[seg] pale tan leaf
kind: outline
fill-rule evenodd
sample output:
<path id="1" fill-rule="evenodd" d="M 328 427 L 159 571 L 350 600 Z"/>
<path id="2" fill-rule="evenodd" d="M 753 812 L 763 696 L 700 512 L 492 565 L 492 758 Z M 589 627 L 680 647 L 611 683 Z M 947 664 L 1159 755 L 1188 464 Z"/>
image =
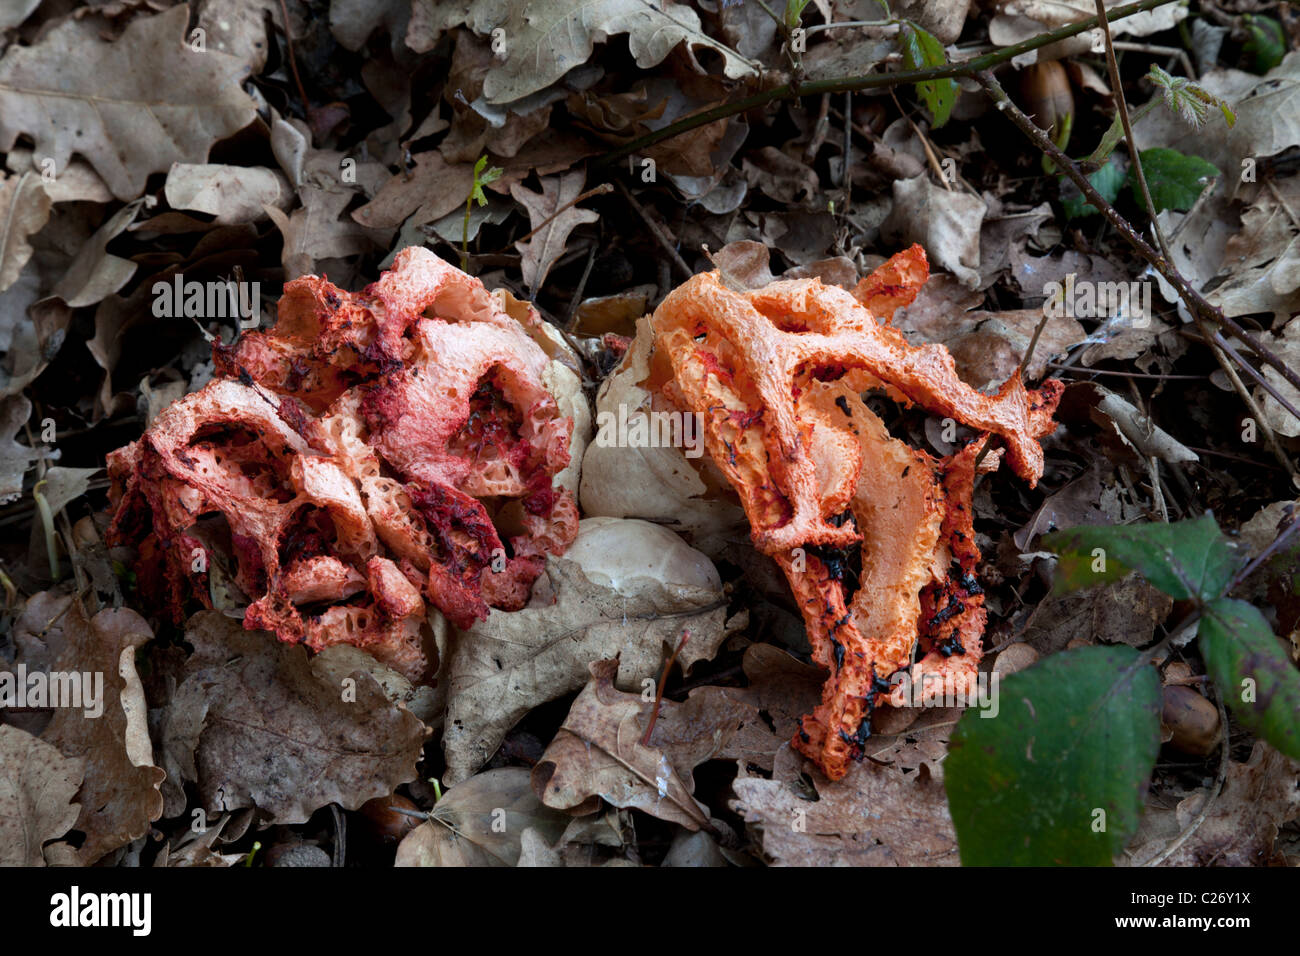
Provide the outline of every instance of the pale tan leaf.
<path id="1" fill-rule="evenodd" d="M 214 164 L 193 164 L 175 163 L 170 170 L 163 190 L 167 201 L 173 209 L 196 211 L 213 215 L 216 222 L 222 224 L 259 221 L 265 215 L 263 207 L 268 205 L 281 210 L 288 208 L 293 198 L 293 192 L 286 178 L 270 169 Z"/>
<path id="2" fill-rule="evenodd" d="M 38 175 L 28 172 L 0 178 L 0 291 L 7 289 L 15 282 L 33 252 L 29 238 L 43 227 L 48 220 L 52 202 Z"/>
<path id="3" fill-rule="evenodd" d="M 467 778 L 494 754 L 510 728 L 533 707 L 577 690 L 587 683 L 589 663 L 605 656 L 612 647 L 621 650 L 620 684 L 640 688 L 642 680 L 659 678 L 665 644 L 675 645 L 683 628 L 691 628 L 690 645 L 696 655 L 711 656 L 727 634 L 725 604 L 719 591 L 643 579 L 647 584 L 624 592 L 592 582 L 576 562 L 551 558 L 537 587 L 547 586 L 555 596 L 555 602 L 512 612 L 492 610 L 487 618 L 453 640 L 449 664 L 449 700 L 443 746 L 448 766 L 444 779 L 454 783 Z"/>
<path id="4" fill-rule="evenodd" d="M 84 777 L 84 765 L 80 759 L 62 757 L 56 748 L 17 728 L 0 723 L 0 866 L 44 866 L 42 844 L 65 834 L 78 817 L 80 806 L 72 801 Z"/>
<path id="5" fill-rule="evenodd" d="M 398 848 L 395 865 L 401 867 L 424 866 L 515 866 L 520 864 L 524 834 L 532 834 L 530 854 L 535 861 L 537 854 L 536 841 L 546 846 L 557 840 L 569 822 L 568 815 L 543 806 L 534 794 L 527 769 L 510 767 L 491 770 L 474 776 L 450 788 L 430 813 L 430 819 L 406 836 Z"/>
<path id="6" fill-rule="evenodd" d="M 467 11 L 454 3 L 427 13 L 419 9 L 427 0 L 420 0 L 413 11 L 411 27 L 413 34 L 419 26 L 419 40 L 408 34 L 407 43 L 419 43 L 452 23 L 463 22 L 482 35 L 498 27 L 504 30 L 505 56 L 489 70 L 482 89 L 489 103 L 508 103 L 551 85 L 570 70 L 585 63 L 593 51 L 594 42 L 619 34 L 628 34 L 628 48 L 642 70 L 660 64 L 679 43 L 685 43 L 693 62 L 693 50 L 706 49 L 721 57 L 724 75 L 733 79 L 757 75 L 758 65 L 709 36 L 701 27 L 700 18 L 691 6 L 664 0 L 542 0 L 525 5 L 509 0 L 476 0 Z"/>
<path id="7" fill-rule="evenodd" d="M 173 162 L 204 162 L 211 144 L 250 123 L 256 114 L 253 102 L 239 86 L 247 68 L 238 59 L 213 50 L 195 52 L 185 40 L 189 6 L 182 3 L 159 15 L 134 19 L 116 41 L 104 42 L 94 21 L 66 18 L 31 46 L 11 46 L 0 61 L 0 148 L 8 150 L 20 134 L 32 137 L 37 156 L 54 158 L 56 173 L 66 167 L 75 151 L 89 159 L 118 199 L 129 200 L 142 193 L 148 174 L 167 170 Z"/>

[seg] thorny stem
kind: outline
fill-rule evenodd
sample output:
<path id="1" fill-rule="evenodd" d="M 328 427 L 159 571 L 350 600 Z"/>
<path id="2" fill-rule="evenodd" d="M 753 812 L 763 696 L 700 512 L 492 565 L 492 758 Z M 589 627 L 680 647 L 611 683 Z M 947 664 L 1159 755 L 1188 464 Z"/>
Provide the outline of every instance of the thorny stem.
<path id="1" fill-rule="evenodd" d="M 1051 141 L 1010 99 L 1002 87 L 989 71 L 980 71 L 975 77 L 985 88 L 998 107 L 1039 149 L 1050 157 L 1061 171 L 1075 183 L 1086 197 L 1134 248 L 1177 292 L 1192 313 L 1200 315 L 1216 326 L 1227 330 L 1247 345 L 1263 361 L 1278 371 L 1287 382 L 1300 390 L 1300 376 L 1281 358 L 1219 309 L 1211 305 L 1177 270 L 1171 262 L 1149 245 L 1114 207 L 1099 194 L 1073 161 L 1063 154 Z"/>
<path id="2" fill-rule="evenodd" d="M 1026 53 L 1095 28 L 1098 24 L 1097 17 L 1091 17 L 998 50 L 960 63 L 918 70 L 840 77 L 784 84 L 679 120 L 661 129 L 640 137 L 594 160 L 591 169 L 596 170 L 606 168 L 614 162 L 666 139 L 775 101 L 822 94 L 910 84 L 931 80 L 974 75 Z M 1139 0 L 1109 11 L 1109 20 L 1115 21 L 1169 4 L 1174 0 Z"/>
<path id="3" fill-rule="evenodd" d="M 1207 343 L 1216 361 L 1259 426 L 1270 449 L 1279 463 L 1294 481 L 1297 476 L 1289 458 L 1279 444 L 1272 428 L 1264 417 L 1261 409 L 1248 390 L 1216 339 L 1221 339 L 1220 334 L 1209 328 L 1206 322 L 1199 315 L 1194 317 L 1203 338 Z M 1234 352 L 1235 359 L 1245 368 L 1247 363 Z"/>
<path id="4" fill-rule="evenodd" d="M 1161 253 L 1168 262 L 1174 262 L 1158 222 L 1157 213 L 1152 200 L 1140 158 L 1132 128 L 1110 30 L 1103 0 L 1095 0 L 1099 25 L 1105 40 L 1107 63 L 1118 112 L 1133 166 Z"/>
<path id="5" fill-rule="evenodd" d="M 1230 592 L 1253 573 L 1259 567 L 1276 553 L 1300 528 L 1300 511 L 1292 515 L 1287 525 L 1261 553 L 1235 575 L 1225 592 Z"/>

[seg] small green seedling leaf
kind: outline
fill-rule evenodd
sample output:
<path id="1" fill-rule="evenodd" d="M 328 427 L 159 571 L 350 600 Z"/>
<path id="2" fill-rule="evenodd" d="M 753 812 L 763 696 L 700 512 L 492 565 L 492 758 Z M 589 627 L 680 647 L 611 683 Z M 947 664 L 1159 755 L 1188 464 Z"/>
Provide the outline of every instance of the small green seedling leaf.
<path id="1" fill-rule="evenodd" d="M 1110 865 L 1136 830 L 1143 808 L 1144 793 L 1160 747 L 1161 687 L 1154 668 L 1140 663 L 1138 653 L 1130 648 L 1096 646 L 1061 652 L 1004 679 L 998 689 L 996 717 L 981 717 L 982 710 L 968 709 L 957 723 L 945 765 L 945 783 L 963 865 Z"/>
<path id="2" fill-rule="evenodd" d="M 1045 546 L 1058 553 L 1057 589 L 1073 590 L 1120 579 L 1131 570 L 1137 570 L 1155 587 L 1176 599 L 1210 600 L 1218 597 L 1234 575 L 1239 562 L 1211 515 L 1207 513 L 1199 518 L 1172 523 L 1151 523 L 1123 526 L 1082 526 L 1055 532 L 1044 537 Z"/>
<path id="3" fill-rule="evenodd" d="M 947 61 L 943 46 L 935 37 L 912 21 L 902 20 L 899 34 L 901 50 L 906 68 L 912 70 L 945 66 Z M 918 94 L 934 117 L 934 127 L 939 128 L 947 122 L 957 94 L 957 84 L 950 78 L 924 81 L 916 84 Z"/>
<path id="4" fill-rule="evenodd" d="M 1114 203 L 1126 178 L 1126 172 L 1116 157 L 1112 156 L 1103 166 L 1088 176 L 1088 180 L 1101 196 L 1109 203 Z M 1074 219 L 1096 214 L 1100 211 L 1091 203 L 1069 179 L 1061 176 L 1062 202 L 1067 218 Z"/>
<path id="5" fill-rule="evenodd" d="M 1235 125 L 1236 117 L 1227 102 L 1186 77 L 1176 77 L 1153 64 L 1147 77 L 1160 94 L 1160 100 L 1153 100 L 1142 109 L 1144 113 L 1161 101 L 1172 112 L 1181 117 L 1185 122 L 1198 129 L 1206 123 L 1210 116 L 1210 107 L 1219 108 L 1229 128 Z M 1134 114 L 1133 122 L 1140 117 Z M 1112 134 L 1108 130 L 1107 139 Z"/>
<path id="6" fill-rule="evenodd" d="M 496 181 L 505 172 L 501 167 L 487 167 L 488 157 L 484 154 L 476 162 L 473 172 L 474 177 L 470 199 L 480 206 L 487 205 L 487 200 L 482 187 Z"/>
<path id="7" fill-rule="evenodd" d="M 462 231 L 461 270 L 468 270 L 468 250 L 470 215 L 473 204 L 477 203 L 480 207 L 487 205 L 488 200 L 483 191 L 483 186 L 495 181 L 505 172 L 499 167 L 487 167 L 488 157 L 486 153 L 476 161 L 473 171 L 473 179 L 471 191 L 466 200 Z"/>
<path id="8" fill-rule="evenodd" d="M 1300 672 L 1291 662 L 1260 611 L 1251 604 L 1238 600 L 1222 598 L 1207 604 L 1200 622 L 1198 633 L 1201 653 L 1210 674 L 1228 706 L 1241 724 L 1292 758 L 1300 760 Z"/>
<path id="9" fill-rule="evenodd" d="M 784 24 L 788 30 L 793 30 L 800 25 L 802 14 L 810 0 L 787 0 L 787 4 L 784 13 Z"/>
<path id="10" fill-rule="evenodd" d="M 1184 211 L 1190 208 L 1210 181 L 1219 177 L 1220 173 L 1217 167 L 1200 157 L 1184 155 L 1173 149 L 1159 147 L 1141 151 L 1140 159 L 1157 213 L 1168 209 Z M 1140 207 L 1144 205 L 1135 173 L 1131 168 L 1127 182 L 1135 201 Z"/>

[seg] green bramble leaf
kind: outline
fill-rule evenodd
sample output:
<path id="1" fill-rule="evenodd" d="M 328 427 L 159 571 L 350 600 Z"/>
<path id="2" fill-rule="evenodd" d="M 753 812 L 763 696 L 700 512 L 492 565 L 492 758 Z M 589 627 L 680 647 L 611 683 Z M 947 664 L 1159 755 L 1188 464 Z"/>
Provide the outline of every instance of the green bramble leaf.
<path id="1" fill-rule="evenodd" d="M 1043 537 L 1044 546 L 1059 554 L 1055 586 L 1060 590 L 1073 590 L 1120 579 L 1131 570 L 1137 570 L 1155 587 L 1176 599 L 1208 601 L 1219 597 L 1241 563 L 1211 516 L 1208 512 L 1200 518 L 1171 523 L 1156 522 L 1124 526 L 1082 526 L 1051 533 Z"/>
<path id="2" fill-rule="evenodd" d="M 1281 62 L 1286 52 L 1286 40 L 1282 26 L 1276 19 L 1247 13 L 1243 17 L 1247 32 L 1247 38 L 1243 46 L 1243 52 L 1248 59 L 1247 69 L 1256 74 L 1263 75 Z"/>
<path id="3" fill-rule="evenodd" d="M 1300 759 L 1300 672 L 1290 660 L 1260 611 L 1250 603 L 1221 597 L 1205 606 L 1198 630 L 1200 650 L 1208 671 L 1226 703 L 1241 724 L 1292 758 Z"/>
<path id="4" fill-rule="evenodd" d="M 1114 203 L 1126 178 L 1126 171 L 1121 165 L 1116 157 L 1112 156 L 1102 167 L 1088 176 L 1088 180 L 1101 196 L 1109 203 Z M 1067 177 L 1061 176 L 1062 204 L 1068 219 L 1075 219 L 1097 214 L 1099 211 Z"/>
<path id="5" fill-rule="evenodd" d="M 1003 679 L 996 691 L 996 717 L 976 708 L 967 709 L 956 726 L 945 763 L 944 780 L 963 865 L 1109 865 L 1135 832 L 1143 809 L 1145 791 L 1160 748 L 1161 688 L 1155 668 L 1140 663 L 1139 654 L 1129 647 L 1097 646 L 1061 652 Z"/>
<path id="6" fill-rule="evenodd" d="M 900 24 L 900 45 L 906 69 L 913 70 L 944 66 L 947 62 L 942 44 L 931 34 L 910 20 L 903 20 Z M 934 127 L 939 128 L 947 122 L 957 94 L 957 85 L 953 79 L 946 78 L 916 83 L 917 93 L 934 117 Z"/>
<path id="7" fill-rule="evenodd" d="M 1210 181 L 1220 176 L 1219 168 L 1199 157 L 1185 155 L 1169 148 L 1159 147 L 1142 151 L 1139 155 L 1157 213 L 1168 209 L 1183 211 L 1190 209 Z M 1130 169 L 1128 180 L 1129 189 L 1139 207 L 1144 206 L 1135 171 Z"/>

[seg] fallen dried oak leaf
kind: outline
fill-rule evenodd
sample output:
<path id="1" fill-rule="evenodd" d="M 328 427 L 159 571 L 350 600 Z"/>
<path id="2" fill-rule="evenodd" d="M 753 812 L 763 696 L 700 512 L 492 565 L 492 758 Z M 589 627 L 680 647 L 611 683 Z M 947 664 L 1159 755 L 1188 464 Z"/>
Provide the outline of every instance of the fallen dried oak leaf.
<path id="1" fill-rule="evenodd" d="M 15 727 L 0 724 L 0 866 L 44 866 L 45 860 L 42 849 L 44 843 L 63 836 L 77 820 L 81 807 L 73 800 L 84 778 L 84 762 L 78 758 L 65 758 L 51 745 Z"/>
<path id="2" fill-rule="evenodd" d="M 81 759 L 85 766 L 85 777 L 77 796 L 82 808 L 74 828 L 87 835 L 77 854 L 81 865 L 90 865 L 112 851 L 147 833 L 151 823 L 162 815 L 163 799 L 159 789 L 166 774 L 153 763 L 153 750 L 148 731 L 145 697 L 136 668 L 136 651 L 155 636 L 143 617 L 128 608 L 102 610 L 88 621 L 75 601 L 63 620 L 64 645 L 52 669 L 59 672 L 102 677 L 102 694 L 97 706 L 103 713 L 88 714 L 86 708 L 58 707 L 41 738 L 59 749 L 65 757 Z"/>
<path id="3" fill-rule="evenodd" d="M 707 686 L 692 691 L 684 703 L 663 700 L 647 745 L 642 741 L 656 704 L 640 694 L 624 693 L 613 686 L 620 662 L 615 657 L 590 664 L 591 680 L 573 704 L 566 720 L 532 772 L 533 788 L 546 805 L 578 814 L 598 807 L 600 798 L 620 808 L 635 808 L 693 831 L 710 825 L 708 809 L 694 798 L 693 768 L 720 754 L 743 721 L 755 717 L 752 706 L 731 698 L 726 688 Z"/>
<path id="4" fill-rule="evenodd" d="M 389 700 L 377 682 L 364 671 L 354 672 L 355 685 L 320 678 L 310 665 L 305 648 L 268 640 L 266 635 L 244 630 L 238 622 L 217 612 L 200 612 L 189 621 L 185 638 L 195 649 L 164 718 L 163 745 L 165 767 L 180 781 L 195 781 L 204 807 L 211 813 L 255 806 L 279 824 L 303 823 L 318 809 L 332 802 L 353 810 L 372 797 L 390 794 L 398 785 L 414 780 L 427 730 L 418 718 Z"/>
<path id="5" fill-rule="evenodd" d="M 816 800 L 804 799 L 784 780 L 741 775 L 731 784 L 734 796 L 728 805 L 745 819 L 748 831 L 769 863 L 793 866 L 958 866 L 957 838 L 948 812 L 943 784 L 925 766 L 912 774 L 866 761 L 853 765 L 841 780 L 816 782 Z"/>
<path id="6" fill-rule="evenodd" d="M 634 684 L 646 678 L 658 680 L 664 644 L 675 644 L 682 628 L 691 628 L 690 660 L 711 656 L 727 635 L 726 607 L 719 590 L 668 585 L 651 578 L 636 579 L 638 587 L 623 592 L 591 581 L 576 562 L 551 558 L 545 570 L 556 603 L 507 613 L 493 611 L 486 620 L 455 636 L 450 653 L 448 709 L 443 741 L 448 768 L 444 778 L 454 783 L 467 778 L 493 755 L 510 728 L 532 708 L 581 688 L 587 681 L 589 663 L 621 648 L 620 682 Z"/>
<path id="7" fill-rule="evenodd" d="M 180 4 L 160 14 L 132 20 L 117 41 L 104 41 L 94 20 L 67 17 L 31 46 L 11 46 L 0 61 L 0 149 L 9 150 L 19 135 L 31 136 L 38 154 L 53 159 L 58 174 L 66 168 L 74 151 L 86 157 L 119 200 L 130 200 L 142 194 L 149 174 L 167 171 L 174 162 L 203 163 L 212 144 L 244 127 L 256 117 L 255 103 L 240 87 L 248 68 L 238 59 L 215 50 L 197 52 L 185 40 L 190 6 Z"/>
<path id="8" fill-rule="evenodd" d="M 398 847 L 395 864 L 400 867 L 429 866 L 515 866 L 520 862 L 524 834 L 530 831 L 548 846 L 558 840 L 569 822 L 568 815 L 542 805 L 532 791 L 528 769 L 510 767 L 486 771 L 451 787 L 429 813 L 429 819 L 406 836 Z"/>

